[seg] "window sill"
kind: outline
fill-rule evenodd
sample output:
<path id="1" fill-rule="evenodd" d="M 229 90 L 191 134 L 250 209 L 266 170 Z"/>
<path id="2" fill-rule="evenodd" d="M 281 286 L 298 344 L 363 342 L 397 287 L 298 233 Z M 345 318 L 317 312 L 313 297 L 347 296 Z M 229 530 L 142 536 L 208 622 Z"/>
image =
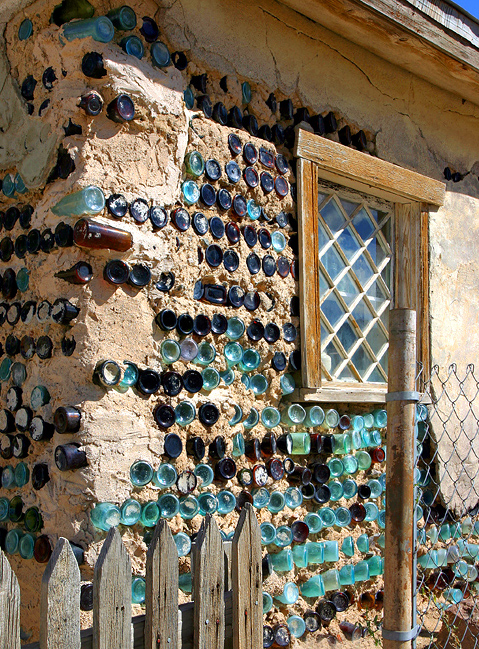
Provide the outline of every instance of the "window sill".
<path id="1" fill-rule="evenodd" d="M 386 403 L 387 385 L 379 384 L 369 384 L 367 388 L 361 385 L 353 386 L 349 385 L 339 386 L 327 386 L 320 388 L 299 388 L 289 395 L 283 397 L 283 401 L 318 403 L 368 403 L 381 404 Z"/>

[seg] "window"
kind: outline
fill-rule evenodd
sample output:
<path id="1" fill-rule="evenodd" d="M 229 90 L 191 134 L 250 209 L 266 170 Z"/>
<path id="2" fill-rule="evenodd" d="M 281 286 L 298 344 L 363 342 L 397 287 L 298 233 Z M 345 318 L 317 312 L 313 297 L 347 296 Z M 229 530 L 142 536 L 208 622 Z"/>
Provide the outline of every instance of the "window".
<path id="1" fill-rule="evenodd" d="M 299 129 L 295 149 L 298 160 L 299 249 L 302 350 L 302 388 L 299 396 L 305 400 L 384 401 L 387 388 L 388 311 L 391 307 L 416 309 L 418 316 L 418 359 L 428 366 L 428 242 L 427 238 L 428 210 L 443 205 L 445 189 L 444 184 Z"/>

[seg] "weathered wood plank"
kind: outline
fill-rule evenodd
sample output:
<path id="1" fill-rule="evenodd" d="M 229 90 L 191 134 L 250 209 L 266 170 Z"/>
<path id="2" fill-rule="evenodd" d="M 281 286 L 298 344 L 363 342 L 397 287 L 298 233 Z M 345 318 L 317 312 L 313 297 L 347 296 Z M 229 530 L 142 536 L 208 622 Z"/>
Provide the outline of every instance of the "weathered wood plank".
<path id="1" fill-rule="evenodd" d="M 441 206 L 444 202 L 446 184 L 382 160 L 311 133 L 303 129 L 298 129 L 296 133 L 295 155 L 317 164 L 318 177 L 376 196 L 397 202 L 422 202 L 435 206 Z M 299 202 L 300 212 L 302 199 Z M 301 186 L 298 181 L 298 191 Z"/>
<path id="2" fill-rule="evenodd" d="M 300 159 L 297 164 L 298 182 L 298 224 L 299 246 L 299 279 L 300 301 L 301 337 L 301 362 L 302 386 L 309 388 L 317 388 L 321 386 L 320 319 L 319 265 L 318 216 L 318 189 L 316 165 L 307 160 Z"/>
<path id="3" fill-rule="evenodd" d="M 93 585 L 94 583 L 93 632 L 93 649 L 131 649 L 131 565 L 130 558 L 122 542 L 120 534 L 116 528 L 111 528 L 104 543 L 95 567 Z"/>
<path id="4" fill-rule="evenodd" d="M 363 384 L 359 384 L 355 387 L 346 388 L 338 387 L 339 388 L 330 387 L 323 383 L 323 387 L 319 389 L 311 389 L 301 388 L 297 389 L 289 395 L 283 397 L 283 401 L 293 403 L 298 401 L 303 402 L 342 403 L 385 403 L 387 391 L 387 387 L 383 387 L 379 384 Z M 377 387 L 372 386 L 377 385 Z"/>
<path id="5" fill-rule="evenodd" d="M 40 649 L 79 649 L 81 645 L 80 632 L 80 571 L 68 539 L 60 538 L 57 543 L 42 577 L 40 608 Z"/>
<path id="6" fill-rule="evenodd" d="M 147 553 L 146 572 L 146 594 L 145 649 L 158 649 L 158 647 L 167 647 L 171 649 L 177 649 L 178 643 L 178 552 L 170 528 L 165 520 L 160 520 L 157 525 Z"/>
<path id="7" fill-rule="evenodd" d="M 420 285 L 418 311 L 418 360 L 422 365 L 423 371 L 420 378 L 418 389 L 422 391 L 424 389 L 425 383 L 429 380 L 431 363 L 430 356 L 430 330 L 429 307 L 430 292 L 429 287 L 429 212 L 423 209 L 421 212 L 421 231 L 420 235 L 421 239 L 420 248 Z"/>
<path id="8" fill-rule="evenodd" d="M 262 575 L 262 565 L 261 534 L 254 510 L 248 503 L 242 510 L 232 543 L 232 580 L 233 602 L 233 649 L 261 649 L 263 645 Z"/>
<path id="9" fill-rule="evenodd" d="M 194 639 L 193 644 L 195 649 L 223 649 L 225 629 L 224 594 L 224 566 L 225 560 L 222 540 L 216 522 L 211 516 L 207 515 L 204 520 L 197 538 L 192 550 L 193 574 L 193 600 L 195 604 L 194 611 Z"/>
<path id="10" fill-rule="evenodd" d="M 232 541 L 224 541 L 223 546 L 225 557 L 225 592 L 231 590 L 232 584 Z"/>
<path id="11" fill-rule="evenodd" d="M 392 308 L 407 308 L 417 310 L 418 304 L 418 296 L 420 288 L 420 243 L 421 208 L 419 202 L 409 204 L 396 204 L 394 228 L 395 235 L 394 250 L 394 284 Z"/>
<path id="12" fill-rule="evenodd" d="M 20 591 L 17 578 L 13 572 L 7 559 L 1 549 L 0 551 L 0 649 L 20 649 Z"/>

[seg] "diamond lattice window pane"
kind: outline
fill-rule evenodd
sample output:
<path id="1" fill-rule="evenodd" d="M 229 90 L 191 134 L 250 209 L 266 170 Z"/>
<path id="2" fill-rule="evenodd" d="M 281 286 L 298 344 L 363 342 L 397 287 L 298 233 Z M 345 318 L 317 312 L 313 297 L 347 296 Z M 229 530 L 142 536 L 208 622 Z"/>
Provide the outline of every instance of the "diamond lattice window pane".
<path id="1" fill-rule="evenodd" d="M 362 208 L 353 219 L 352 222 L 356 230 L 363 240 L 369 239 L 375 230 L 377 225 L 374 224 L 366 210 Z"/>
<path id="2" fill-rule="evenodd" d="M 342 298 L 349 307 L 353 301 L 359 294 L 359 290 L 357 286 L 351 277 L 350 273 L 347 273 L 337 284 L 337 289 Z M 321 293 L 321 275 L 320 277 L 320 295 Z"/>
<path id="3" fill-rule="evenodd" d="M 324 315 L 327 319 L 332 327 L 334 328 L 335 326 L 346 312 L 340 303 L 337 297 L 333 292 L 324 301 L 321 306 L 321 310 Z"/>
<path id="4" fill-rule="evenodd" d="M 381 272 L 381 276 L 386 286 L 390 287 L 391 285 L 391 265 L 389 262 Z"/>
<path id="5" fill-rule="evenodd" d="M 333 246 L 322 252 L 321 256 L 321 260 L 327 272 L 332 280 L 335 280 L 338 275 L 346 268 L 346 264 L 342 259 L 339 254 L 335 249 Z"/>
<path id="6" fill-rule="evenodd" d="M 346 222 L 346 220 L 339 207 L 335 200 L 331 199 L 321 210 L 321 215 L 333 234 L 341 230 Z"/>
<path id="7" fill-rule="evenodd" d="M 381 266 L 386 259 L 390 259 L 391 253 L 389 249 L 382 243 L 378 237 L 374 237 L 367 247 L 368 252 L 371 256 L 372 260 L 377 267 Z"/>
<path id="8" fill-rule="evenodd" d="M 350 226 L 342 231 L 337 240 L 338 243 L 341 249 L 350 262 L 360 249 L 361 245 L 353 233 Z"/>
<path id="9" fill-rule="evenodd" d="M 325 350 L 321 354 L 321 358 L 322 364 L 325 368 L 330 374 L 334 374 L 340 364 L 342 359 L 340 355 L 334 346 L 332 342 L 327 345 Z"/>
<path id="10" fill-rule="evenodd" d="M 320 295 L 324 295 L 329 289 L 329 285 L 324 275 L 320 269 L 319 273 L 320 289 Z"/>
<path id="11" fill-rule="evenodd" d="M 320 195 L 318 204 L 319 256 L 322 265 L 320 273 L 322 374 L 327 380 L 385 382 L 388 340 L 387 332 L 389 305 L 391 298 L 391 222 L 392 206 L 387 207 L 387 211 L 375 209 L 366 201 L 356 201 L 339 197 L 335 190 L 331 190 L 328 196 L 320 182 Z"/>
<path id="12" fill-rule="evenodd" d="M 377 278 L 368 289 L 366 293 L 372 305 L 376 312 L 379 312 L 385 303 L 389 302 L 390 296 L 383 287 Z"/>
<path id="13" fill-rule="evenodd" d="M 325 228 L 323 224 L 319 220 L 318 227 L 318 247 L 320 254 L 323 249 L 330 241 L 330 239 Z"/>
<path id="14" fill-rule="evenodd" d="M 367 259 L 363 254 L 353 265 L 353 269 L 359 281 L 363 287 L 368 283 L 375 273 L 373 268 Z"/>
<path id="15" fill-rule="evenodd" d="M 357 381 L 356 377 L 353 373 L 348 365 L 346 365 L 346 366 L 340 373 L 338 377 L 339 380 L 346 381 Z"/>
<path id="16" fill-rule="evenodd" d="M 374 382 L 383 383 L 387 382 L 383 376 L 377 368 L 375 368 L 369 376 L 368 379 L 369 382 Z"/>
<path id="17" fill-rule="evenodd" d="M 387 331 L 388 330 L 389 332 L 389 308 L 386 308 L 383 312 L 380 317 Z"/>
<path id="18" fill-rule="evenodd" d="M 358 208 L 360 204 L 355 202 L 350 201 L 345 199 L 339 199 L 341 200 L 341 204 L 343 208 L 349 217 L 353 214 L 354 211 Z"/>
<path id="19" fill-rule="evenodd" d="M 375 323 L 366 337 L 367 341 L 375 355 L 379 358 L 381 352 L 384 347 L 388 342 L 388 340 L 386 336 L 383 332 L 379 324 Z"/>
<path id="20" fill-rule="evenodd" d="M 364 331 L 373 319 L 373 314 L 363 299 L 358 304 L 353 310 L 352 314 L 357 324 L 362 331 Z"/>
<path id="21" fill-rule="evenodd" d="M 353 355 L 351 359 L 356 368 L 362 377 L 366 374 L 373 362 L 371 358 L 366 350 L 362 344 Z"/>
<path id="22" fill-rule="evenodd" d="M 337 333 L 337 337 L 341 344 L 348 353 L 353 345 L 357 342 L 358 338 L 357 334 L 351 325 L 347 320 L 339 329 Z"/>

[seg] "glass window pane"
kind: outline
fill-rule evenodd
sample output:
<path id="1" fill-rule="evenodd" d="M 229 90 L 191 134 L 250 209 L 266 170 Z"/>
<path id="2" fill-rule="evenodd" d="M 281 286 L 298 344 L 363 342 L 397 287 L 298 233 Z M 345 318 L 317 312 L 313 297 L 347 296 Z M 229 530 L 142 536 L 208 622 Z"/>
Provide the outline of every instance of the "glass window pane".
<path id="1" fill-rule="evenodd" d="M 363 240 L 369 239 L 374 231 L 376 227 L 366 210 L 362 208 L 353 219 L 352 222 L 356 230 Z"/>
<path id="2" fill-rule="evenodd" d="M 337 337 L 344 348 L 348 352 L 356 342 L 358 339 L 356 332 L 347 320 L 339 329 L 337 333 Z"/>
<path id="3" fill-rule="evenodd" d="M 368 260 L 362 255 L 358 259 L 353 265 L 353 269 L 360 283 L 364 287 L 374 274 L 374 270 Z"/>
<path id="4" fill-rule="evenodd" d="M 321 210 L 321 215 L 326 223 L 334 235 L 337 232 L 343 227 L 346 222 L 346 220 L 335 200 L 331 199 Z"/>
<path id="5" fill-rule="evenodd" d="M 334 374 L 340 363 L 341 363 L 342 359 L 339 353 L 331 342 L 321 354 L 321 361 L 325 368 L 330 374 Z"/>
<path id="6" fill-rule="evenodd" d="M 382 314 L 381 314 L 380 318 L 384 325 L 387 330 L 389 331 L 389 308 L 386 308 Z"/>
<path id="7" fill-rule="evenodd" d="M 384 304 L 385 302 L 389 301 L 390 297 L 382 286 L 380 282 L 376 279 L 371 286 L 367 289 L 367 294 L 372 305 L 374 309 L 378 312 Z"/>
<path id="8" fill-rule="evenodd" d="M 388 352 L 386 349 L 386 351 L 380 360 L 380 364 L 387 376 L 388 370 Z"/>
<path id="9" fill-rule="evenodd" d="M 376 266 L 380 266 L 384 261 L 385 259 L 390 258 L 391 254 L 375 236 L 369 244 L 368 243 L 367 249 L 372 259 Z"/>
<path id="10" fill-rule="evenodd" d="M 338 380 L 349 381 L 357 381 L 356 377 L 351 370 L 348 364 L 340 373 L 338 377 Z"/>
<path id="11" fill-rule="evenodd" d="M 320 296 L 324 295 L 327 290 L 329 289 L 329 285 L 324 275 L 321 270 L 319 271 L 320 277 L 319 276 L 320 284 Z"/>
<path id="12" fill-rule="evenodd" d="M 343 271 L 346 266 L 339 254 L 335 249 L 333 246 L 322 252 L 320 256 L 323 264 L 327 272 L 332 280 L 333 280 Z"/>
<path id="13" fill-rule="evenodd" d="M 321 343 L 322 347 L 324 347 L 326 343 L 325 342 L 329 333 L 329 332 L 324 325 L 322 321 L 321 322 L 320 334 L 321 336 Z"/>
<path id="14" fill-rule="evenodd" d="M 372 215 L 374 219 L 377 223 L 380 223 L 384 218 L 387 214 L 387 212 L 383 212 L 375 209 L 369 208 Z"/>
<path id="15" fill-rule="evenodd" d="M 341 200 L 341 204 L 343 208 L 349 217 L 359 206 L 359 203 L 352 202 L 345 199 L 339 199 Z"/>
<path id="16" fill-rule="evenodd" d="M 333 328 L 334 328 L 340 319 L 345 313 L 345 312 L 334 293 L 331 293 L 324 301 L 321 306 L 321 310 L 324 315 L 327 319 Z"/>
<path id="17" fill-rule="evenodd" d="M 372 363 L 372 359 L 370 358 L 363 345 L 362 344 L 354 354 L 351 359 L 356 368 L 363 378 Z"/>
<path id="18" fill-rule="evenodd" d="M 324 193 L 318 192 L 318 208 L 319 208 L 328 195 Z"/>
<path id="19" fill-rule="evenodd" d="M 358 304 L 353 310 L 352 315 L 360 329 L 364 331 L 373 318 L 373 315 L 363 299 Z"/>
<path id="20" fill-rule="evenodd" d="M 318 225 L 318 243 L 319 251 L 320 253 L 327 243 L 331 241 L 329 237 L 323 224 L 319 220 Z"/>
<path id="21" fill-rule="evenodd" d="M 375 355 L 379 358 L 379 353 L 382 348 L 387 344 L 388 340 L 381 329 L 378 323 L 375 323 L 366 337 L 367 341 Z"/>
<path id="22" fill-rule="evenodd" d="M 337 289 L 339 293 L 349 307 L 352 302 L 359 294 L 359 290 L 356 284 L 351 277 L 349 272 L 337 283 Z M 321 285 L 321 277 L 320 279 L 320 287 Z"/>
<path id="23" fill-rule="evenodd" d="M 361 246 L 356 237 L 353 233 L 350 227 L 349 227 L 342 231 L 337 240 L 340 247 L 350 262 L 356 253 L 360 250 Z"/>
<path id="24" fill-rule="evenodd" d="M 368 382 L 386 383 L 384 382 L 386 382 L 379 370 L 375 368 L 368 378 Z"/>
<path id="25" fill-rule="evenodd" d="M 323 368 L 322 372 L 338 381 L 359 381 L 358 374 L 364 381 L 385 383 L 381 370 L 387 371 L 387 362 L 389 305 L 391 300 L 392 255 L 390 244 L 392 229 L 392 211 L 372 209 L 364 199 L 357 201 L 339 197 L 334 189 L 328 190 L 320 183 L 318 197 L 318 211 L 319 257 L 323 269 L 320 273 L 321 344 Z M 339 345 L 344 350 L 345 358 L 338 349 Z M 368 351 L 365 347 L 364 336 L 367 341 Z M 354 349 L 353 358 L 347 358 Z M 381 328 L 380 321 L 386 329 Z"/>

